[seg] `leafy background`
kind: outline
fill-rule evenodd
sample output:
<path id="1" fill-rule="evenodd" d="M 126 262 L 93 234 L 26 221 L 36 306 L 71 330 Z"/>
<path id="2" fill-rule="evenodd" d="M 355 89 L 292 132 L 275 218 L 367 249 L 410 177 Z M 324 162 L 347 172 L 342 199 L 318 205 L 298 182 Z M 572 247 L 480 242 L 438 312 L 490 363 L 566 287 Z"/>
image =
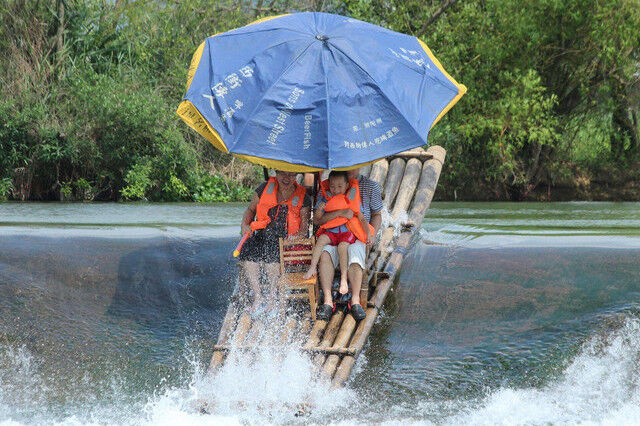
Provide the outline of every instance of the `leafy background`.
<path id="1" fill-rule="evenodd" d="M 437 199 L 494 200 L 640 199 L 640 83 L 640 3 L 636 0 L 435 0 L 247 1 L 3 0 L 0 10 L 0 199 L 43 200 L 85 200 L 230 201 L 247 199 L 262 174 L 258 167 L 219 153 L 178 119 L 174 111 L 185 90 L 186 72 L 192 54 L 204 37 L 240 26 L 261 17 L 280 13 L 315 10 L 347 15 L 423 38 L 451 74 L 470 90 L 431 132 L 430 143 L 444 146 L 449 154 L 436 195 Z"/>

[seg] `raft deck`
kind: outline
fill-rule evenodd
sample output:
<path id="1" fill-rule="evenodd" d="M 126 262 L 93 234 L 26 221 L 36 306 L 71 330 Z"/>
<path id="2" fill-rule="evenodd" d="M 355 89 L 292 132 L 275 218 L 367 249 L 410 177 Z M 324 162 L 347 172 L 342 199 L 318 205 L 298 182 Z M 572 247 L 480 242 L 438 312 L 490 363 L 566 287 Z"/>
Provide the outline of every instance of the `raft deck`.
<path id="1" fill-rule="evenodd" d="M 413 238 L 419 231 L 424 217 L 433 197 L 447 151 L 437 145 L 425 150 L 419 148 L 404 152 L 362 168 L 361 173 L 381 185 L 384 204 L 391 216 L 391 224 L 380 231 L 378 243 L 368 255 L 366 277 L 363 281 L 362 300 L 368 300 L 366 308 L 366 318 L 357 323 L 352 316 L 338 309 L 328 321 L 316 320 L 313 324 L 309 315 L 301 317 L 293 315 L 286 317 L 278 341 L 271 340 L 268 345 L 288 345 L 305 343 L 299 349 L 312 355 L 313 362 L 327 378 L 331 379 L 333 387 L 339 387 L 345 384 L 358 357 L 361 352 L 389 292 L 401 267 L 404 256 Z M 259 321 L 253 321 L 247 311 L 239 308 L 236 298 L 232 296 L 210 364 L 211 373 L 220 367 L 230 349 L 249 350 L 263 344 L 262 337 L 265 324 Z"/>

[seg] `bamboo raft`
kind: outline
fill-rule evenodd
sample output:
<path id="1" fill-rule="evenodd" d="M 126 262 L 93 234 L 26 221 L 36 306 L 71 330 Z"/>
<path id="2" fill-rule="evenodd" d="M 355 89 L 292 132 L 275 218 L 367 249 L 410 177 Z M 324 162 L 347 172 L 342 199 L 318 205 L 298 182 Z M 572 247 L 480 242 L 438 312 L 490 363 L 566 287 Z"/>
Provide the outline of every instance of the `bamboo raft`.
<path id="1" fill-rule="evenodd" d="M 314 364 L 324 376 L 331 380 L 332 387 L 340 387 L 345 384 L 381 310 L 386 297 L 400 270 L 404 256 L 413 238 L 420 230 L 422 221 L 434 195 L 446 153 L 440 146 L 433 146 L 426 150 L 419 148 L 404 152 L 362 168 L 361 173 L 378 183 L 382 189 L 383 202 L 391 217 L 391 224 L 380 230 L 378 243 L 367 257 L 367 273 L 364 274 L 361 293 L 361 299 L 367 317 L 358 323 L 342 310 L 336 310 L 329 321 L 316 320 L 313 325 L 309 314 L 303 317 L 290 316 L 285 319 L 278 338 L 269 337 L 266 343 L 264 336 L 265 324 L 259 321 L 253 321 L 248 312 L 240 308 L 233 298 L 226 313 L 210 363 L 210 372 L 214 373 L 223 363 L 230 350 L 249 350 L 265 344 L 281 346 L 298 344 L 300 350 L 309 354 Z"/>

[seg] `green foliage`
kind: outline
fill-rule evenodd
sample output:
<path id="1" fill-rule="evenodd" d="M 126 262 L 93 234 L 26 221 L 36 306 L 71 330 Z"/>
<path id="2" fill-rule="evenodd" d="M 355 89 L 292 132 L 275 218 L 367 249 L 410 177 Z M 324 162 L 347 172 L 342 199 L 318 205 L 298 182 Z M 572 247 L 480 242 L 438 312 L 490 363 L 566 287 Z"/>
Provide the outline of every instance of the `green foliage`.
<path id="1" fill-rule="evenodd" d="M 242 186 L 235 182 L 230 181 L 219 175 L 208 175 L 202 177 L 194 195 L 194 200 L 200 202 L 219 202 L 242 201 L 246 201 L 250 200 L 252 194 L 252 190 Z"/>
<path id="2" fill-rule="evenodd" d="M 184 92 L 186 72 L 193 52 L 207 36 L 247 24 L 264 15 L 319 9 L 350 16 L 424 39 L 451 75 L 469 88 L 468 94 L 430 131 L 430 143 L 443 145 L 449 152 L 438 195 L 448 197 L 508 199 L 535 198 L 536 189 L 556 185 L 573 185 L 572 180 L 615 176 L 620 185 L 636 174 L 640 160 L 640 4 L 635 0 L 540 0 L 533 2 L 510 0 L 460 0 L 431 22 L 444 3 L 439 0 L 270 0 L 240 3 L 229 0 L 190 0 L 107 2 L 100 0 L 60 0 L 49 2 L 6 0 L 0 10 L 0 177 L 0 197 L 10 197 L 17 168 L 29 170 L 31 199 L 115 200 L 122 199 L 221 201 L 247 199 L 259 177 L 250 166 L 232 180 L 219 173 L 230 161 L 176 118 L 175 109 Z M 65 7 L 64 32 L 59 32 L 57 6 L 62 1 Z"/>
<path id="3" fill-rule="evenodd" d="M 11 193 L 13 190 L 13 186 L 11 178 L 1 178 L 0 181 L 0 201 L 6 201 L 9 197 Z"/>
<path id="4" fill-rule="evenodd" d="M 152 170 L 151 164 L 147 162 L 135 164 L 127 173 L 125 179 L 127 186 L 122 189 L 121 193 L 124 198 L 128 200 L 146 200 L 146 194 L 152 184 L 151 174 Z"/>

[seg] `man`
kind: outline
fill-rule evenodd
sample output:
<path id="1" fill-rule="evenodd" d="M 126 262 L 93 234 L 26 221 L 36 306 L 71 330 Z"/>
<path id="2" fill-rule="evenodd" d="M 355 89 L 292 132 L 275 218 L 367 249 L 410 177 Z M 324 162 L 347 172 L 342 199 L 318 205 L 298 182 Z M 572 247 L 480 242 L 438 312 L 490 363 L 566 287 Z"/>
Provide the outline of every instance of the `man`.
<path id="1" fill-rule="evenodd" d="M 350 244 L 348 252 L 349 256 L 348 279 L 352 293 L 351 304 L 351 312 L 356 321 L 362 320 L 366 315 L 364 309 L 360 304 L 360 291 L 363 273 L 366 263 L 366 247 L 370 248 L 374 245 L 377 232 L 382 222 L 381 212 L 383 205 L 381 197 L 381 189 L 379 184 L 359 174 L 359 169 L 349 170 L 349 179 L 358 179 L 361 199 L 360 207 L 365 219 L 375 228 L 374 237 L 369 240 L 366 245 L 360 241 Z M 333 303 L 331 289 L 335 272 L 335 268 L 339 263 L 337 247 L 326 245 L 323 250 L 318 267 L 320 285 L 323 291 L 323 303 L 317 308 L 317 319 L 328 320 L 333 312 Z M 326 199 L 319 193 L 313 220 L 315 226 L 320 226 L 339 216 L 347 217 L 351 211 L 341 210 L 330 212 L 326 212 L 317 209 L 321 203 L 326 203 Z"/>

